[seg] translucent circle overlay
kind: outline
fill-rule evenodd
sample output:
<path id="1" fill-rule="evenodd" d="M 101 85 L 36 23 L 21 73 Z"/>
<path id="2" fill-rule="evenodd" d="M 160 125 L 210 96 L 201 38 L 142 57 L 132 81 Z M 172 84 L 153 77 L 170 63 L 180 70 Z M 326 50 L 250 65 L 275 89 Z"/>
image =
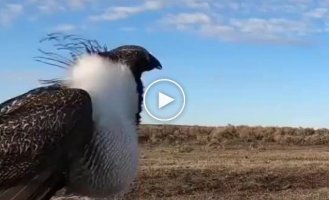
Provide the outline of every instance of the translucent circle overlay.
<path id="1" fill-rule="evenodd" d="M 144 102 L 143 102 L 145 110 L 150 117 L 154 118 L 154 119 L 159 121 L 166 122 L 171 121 L 175 119 L 181 115 L 185 108 L 186 102 L 186 97 L 185 93 L 183 89 L 176 81 L 169 79 L 158 79 L 150 84 L 146 89 L 143 98 L 144 96 Z M 182 95 L 183 99 L 183 104 L 182 104 L 180 109 L 179 112 L 172 117 L 168 118 L 161 118 L 157 117 L 151 112 L 150 111 L 147 106 L 147 98 L 146 98 L 149 91 L 155 84 L 156 84 L 160 82 L 167 82 L 176 86 L 180 91 Z"/>

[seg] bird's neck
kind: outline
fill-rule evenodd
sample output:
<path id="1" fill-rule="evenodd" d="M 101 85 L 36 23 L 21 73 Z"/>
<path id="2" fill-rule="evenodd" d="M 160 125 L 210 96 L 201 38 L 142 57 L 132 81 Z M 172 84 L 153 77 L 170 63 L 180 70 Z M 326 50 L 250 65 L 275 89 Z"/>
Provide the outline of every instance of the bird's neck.
<path id="1" fill-rule="evenodd" d="M 136 80 L 129 68 L 125 65 L 121 63 L 116 63 L 97 55 L 91 55 L 80 58 L 72 69 L 69 75 L 69 87 L 82 89 L 88 92 L 92 100 L 94 121 L 100 126 L 104 128 L 113 126 L 114 125 L 121 125 L 123 121 L 135 124 L 136 122 L 136 117 L 139 113 L 140 99 L 141 94 L 138 94 L 138 89 Z"/>

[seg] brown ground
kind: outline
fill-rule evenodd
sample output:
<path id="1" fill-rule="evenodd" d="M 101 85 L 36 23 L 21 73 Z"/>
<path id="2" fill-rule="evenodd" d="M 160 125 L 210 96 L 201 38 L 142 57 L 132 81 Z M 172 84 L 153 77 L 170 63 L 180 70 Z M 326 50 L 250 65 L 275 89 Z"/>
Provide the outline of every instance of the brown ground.
<path id="1" fill-rule="evenodd" d="M 170 146 L 154 146 L 144 145 L 142 149 L 139 183 L 136 190 L 126 199 L 141 199 L 145 200 L 158 199 L 170 200 L 211 199 L 235 200 L 236 199 L 290 199 L 300 200 L 313 199 L 329 199 L 329 148 L 325 146 L 320 146 L 288 147 L 275 145 L 266 147 L 257 147 L 247 146 L 220 148 L 197 146 L 176 147 Z"/>
<path id="2" fill-rule="evenodd" d="M 140 133 L 141 153 L 141 160 L 139 178 L 135 188 L 125 199 L 156 200 L 160 199 L 167 200 L 204 200 L 208 199 L 229 200 L 267 199 L 284 200 L 329 200 L 329 130 L 323 129 L 319 130 L 295 128 L 278 128 L 248 127 L 244 126 L 236 127 L 231 126 L 225 127 L 197 127 L 175 126 L 143 126 Z"/>

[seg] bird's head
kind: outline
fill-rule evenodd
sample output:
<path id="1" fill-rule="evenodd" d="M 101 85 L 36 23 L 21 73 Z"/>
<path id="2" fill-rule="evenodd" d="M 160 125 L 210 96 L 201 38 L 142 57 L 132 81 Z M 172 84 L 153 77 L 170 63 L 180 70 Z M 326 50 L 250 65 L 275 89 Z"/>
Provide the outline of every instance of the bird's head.
<path id="1" fill-rule="evenodd" d="M 138 100 L 138 111 L 136 114 L 136 123 L 139 124 L 140 122 L 140 112 L 142 111 L 143 91 L 143 84 L 141 80 L 141 75 L 142 77 L 143 72 L 149 71 L 155 69 L 162 69 L 162 66 L 159 60 L 156 58 L 148 51 L 144 48 L 140 46 L 134 45 L 123 45 L 125 46 L 120 46 L 112 50 L 108 51 L 98 52 L 98 56 L 99 55 L 106 58 L 106 57 L 113 61 L 122 63 L 129 67 L 131 71 L 134 76 L 137 86 Z"/>
<path id="2" fill-rule="evenodd" d="M 103 52 L 98 54 L 105 57 L 109 57 L 113 60 L 115 60 L 121 62 L 125 64 L 130 68 L 132 72 L 136 77 L 140 78 L 143 72 L 149 71 L 155 69 L 162 69 L 162 66 L 159 60 L 156 58 L 149 52 L 144 48 L 140 46 L 134 45 L 125 45 L 116 48 L 108 52 Z"/>

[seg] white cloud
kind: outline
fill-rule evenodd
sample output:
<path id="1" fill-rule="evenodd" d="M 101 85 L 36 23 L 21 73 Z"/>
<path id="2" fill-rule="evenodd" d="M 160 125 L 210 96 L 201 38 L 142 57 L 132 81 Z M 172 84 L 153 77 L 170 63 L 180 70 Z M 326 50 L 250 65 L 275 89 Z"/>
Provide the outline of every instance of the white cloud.
<path id="1" fill-rule="evenodd" d="M 242 19 L 237 19 L 231 20 L 230 24 L 234 27 L 236 27 L 240 32 L 259 35 L 270 34 L 281 34 L 286 35 L 293 34 L 302 35 L 306 34 L 309 30 L 309 28 L 307 24 L 303 22 L 290 20 L 279 18 L 264 19 L 258 18 L 251 18 L 246 20 Z"/>
<path id="2" fill-rule="evenodd" d="M 124 19 L 130 16 L 134 15 L 148 11 L 154 11 L 163 8 L 164 4 L 160 1 L 145 1 L 142 5 L 136 6 L 117 6 L 108 8 L 105 12 L 99 15 L 94 15 L 89 17 L 90 20 L 97 21 L 104 21 L 102 20 L 109 21 L 113 21 L 121 19 Z"/>
<path id="3" fill-rule="evenodd" d="M 259 18 L 251 18 L 247 19 L 235 18 L 229 19 L 222 21 L 217 19 L 213 16 L 210 16 L 204 13 L 181 13 L 174 15 L 169 15 L 162 19 L 162 21 L 169 26 L 171 26 L 178 30 L 191 31 L 203 36 L 215 38 L 225 41 L 233 41 L 237 42 L 241 41 L 245 42 L 250 41 L 254 42 L 273 43 L 285 43 L 294 44 L 299 42 L 304 43 L 300 38 L 301 37 L 317 30 L 313 30 L 306 22 L 290 20 L 281 18 L 271 18 L 267 19 Z"/>
<path id="4" fill-rule="evenodd" d="M 53 28 L 52 27 L 52 32 L 72 32 L 76 30 L 77 28 L 78 27 L 72 24 L 60 24 L 58 25 Z"/>
<path id="5" fill-rule="evenodd" d="M 65 7 L 59 1 L 55 0 L 31 0 L 28 2 L 32 5 L 31 6 L 35 7 L 40 11 L 43 13 L 51 14 L 56 12 L 59 11 L 64 11 L 65 9 Z"/>
<path id="6" fill-rule="evenodd" d="M 4 25 L 5 26 L 11 24 L 21 13 L 22 15 L 23 10 L 23 6 L 20 4 L 5 4 L 3 8 L 0 8 L 0 25 Z"/>
<path id="7" fill-rule="evenodd" d="M 213 24 L 209 24 L 207 25 L 201 26 L 199 32 L 201 34 L 208 37 L 212 37 L 220 39 L 226 41 L 236 41 L 239 37 L 235 29 L 232 27 L 226 25 L 222 25 L 218 24 L 217 25 Z"/>
<path id="8" fill-rule="evenodd" d="M 84 0 L 71 0 L 67 1 L 67 2 L 69 6 L 70 7 L 74 9 L 80 9 L 84 8 L 87 2 Z"/>
<path id="9" fill-rule="evenodd" d="M 165 17 L 162 21 L 164 24 L 171 25 L 177 28 L 178 29 L 186 29 L 194 25 L 204 24 L 208 24 L 211 23 L 211 18 L 207 15 L 203 13 L 199 12 L 194 12 L 196 13 L 182 13 L 175 15 L 169 15 Z"/>
<path id="10" fill-rule="evenodd" d="M 329 9 L 327 8 L 318 8 L 314 9 L 305 13 L 306 16 L 314 18 L 321 18 L 326 17 L 329 13 Z"/>
<path id="11" fill-rule="evenodd" d="M 91 3 L 95 3 L 98 1 L 96 0 L 29 0 L 28 2 L 31 6 L 35 7 L 40 11 L 43 13 L 52 14 L 57 12 L 70 11 L 72 10 L 77 11 L 82 10 L 87 7 L 88 4 Z"/>
<path id="12" fill-rule="evenodd" d="M 194 8 L 205 9 L 210 8 L 210 2 L 209 2 L 205 0 L 182 0 L 182 4 L 183 2 L 187 7 Z"/>
<path id="13" fill-rule="evenodd" d="M 220 40 L 231 41 L 254 41 L 270 43 L 291 43 L 306 40 L 317 34 L 327 33 L 329 30 L 329 0 L 268 0 L 264 1 L 260 0 L 249 1 L 233 0 L 159 0 L 115 1 L 85 0 L 28 0 L 21 4 L 12 4 L 2 5 L 4 1 L 0 0 L 1 4 L 0 9 L 0 25 L 10 24 L 24 11 L 25 20 L 32 19 L 43 20 L 39 17 L 47 13 L 49 17 L 61 14 L 68 16 L 73 13 L 86 17 L 80 19 L 82 24 L 88 24 L 88 28 L 94 24 L 87 21 L 113 21 L 131 18 L 140 15 L 153 13 L 144 20 L 148 25 L 147 30 L 164 31 L 163 27 L 181 31 L 192 32 L 199 36 L 212 37 Z M 64 21 L 60 21 L 56 23 L 62 23 L 53 28 L 54 30 L 68 32 L 78 29 L 85 29 L 81 26 L 77 27 Z M 119 31 L 133 31 L 139 24 L 132 24 L 128 19 Z M 159 20 L 162 28 L 157 27 Z"/>

